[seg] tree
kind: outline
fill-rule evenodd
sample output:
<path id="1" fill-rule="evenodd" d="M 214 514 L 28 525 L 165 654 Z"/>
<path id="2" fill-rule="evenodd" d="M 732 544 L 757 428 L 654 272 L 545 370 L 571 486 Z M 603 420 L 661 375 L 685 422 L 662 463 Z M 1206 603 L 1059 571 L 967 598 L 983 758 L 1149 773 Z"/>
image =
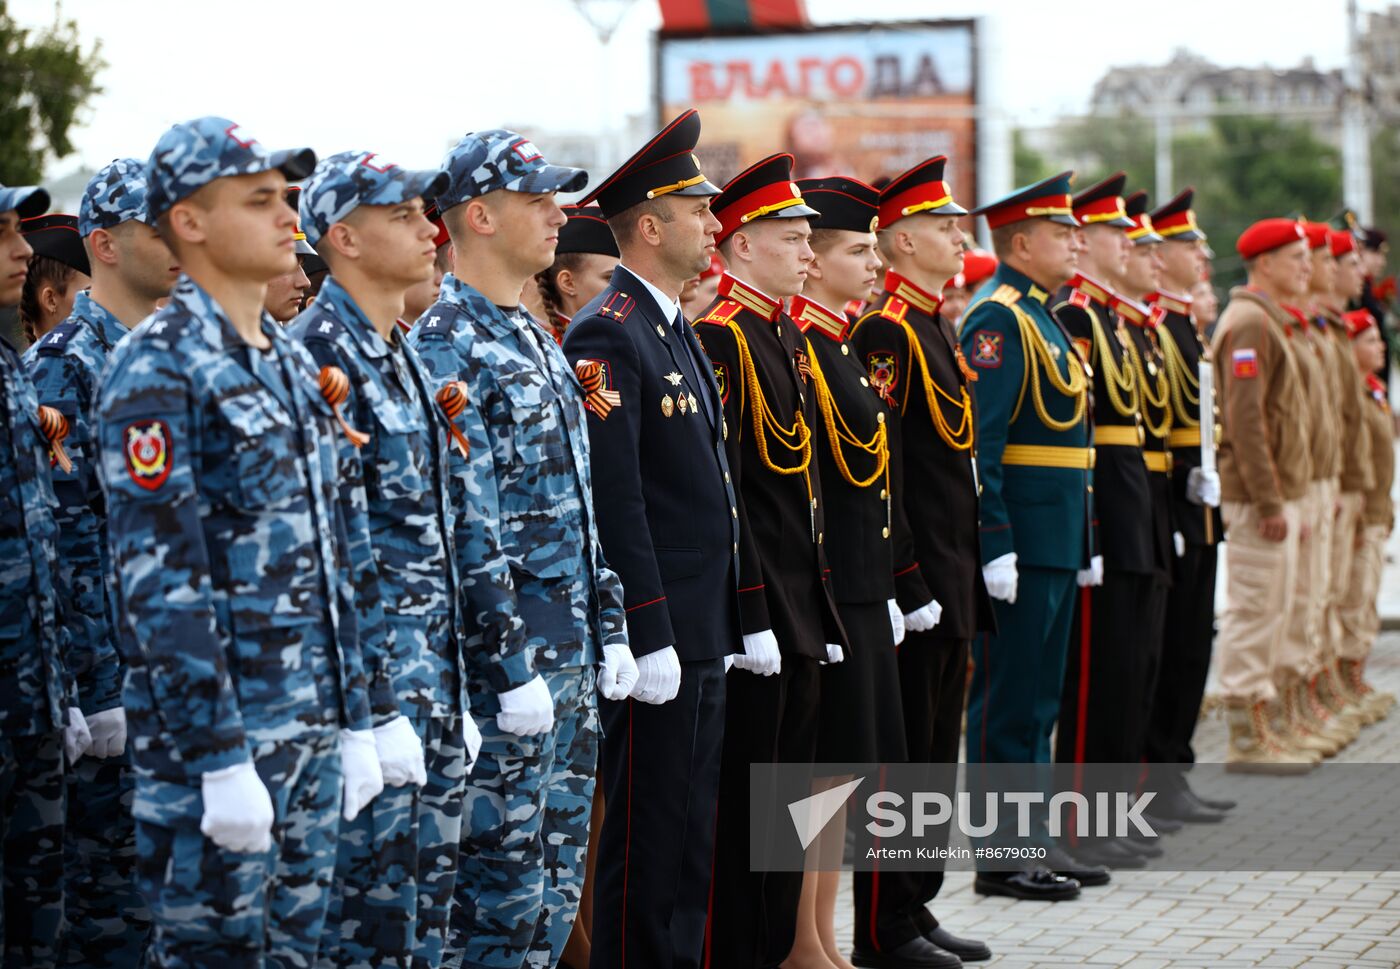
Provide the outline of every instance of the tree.
<path id="1" fill-rule="evenodd" d="M 1378 129 L 1373 137 L 1371 150 L 1374 221 L 1375 225 L 1392 234 L 1400 231 L 1400 127 L 1388 125 Z"/>
<path id="2" fill-rule="evenodd" d="M 1013 133 L 1013 183 L 1017 186 L 1024 186 L 1055 174 L 1056 170 L 1042 154 L 1027 144 L 1023 131 L 1017 128 Z"/>
<path id="3" fill-rule="evenodd" d="M 0 0 L 0 185 L 37 184 L 49 158 L 62 158 L 74 150 L 69 136 L 78 113 L 100 89 L 95 78 L 105 65 L 96 42 L 84 52 L 75 20 L 55 20 L 54 25 L 38 30 L 21 27 L 10 15 L 6 1 Z"/>
<path id="4" fill-rule="evenodd" d="M 1069 158 L 1079 159 L 1074 184 L 1076 191 L 1086 189 L 1120 170 L 1127 173 L 1127 192 L 1152 189 L 1155 170 L 1155 144 L 1153 124 L 1148 119 L 1126 115 L 1117 117 L 1089 116 L 1070 123 L 1061 131 L 1060 140 Z"/>

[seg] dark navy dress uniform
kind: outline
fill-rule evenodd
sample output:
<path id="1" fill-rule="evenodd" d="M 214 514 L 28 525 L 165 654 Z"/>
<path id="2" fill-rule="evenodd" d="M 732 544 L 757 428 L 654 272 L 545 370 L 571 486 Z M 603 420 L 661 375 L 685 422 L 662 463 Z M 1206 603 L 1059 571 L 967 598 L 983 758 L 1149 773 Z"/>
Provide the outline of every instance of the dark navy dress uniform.
<path id="1" fill-rule="evenodd" d="M 892 270 L 886 274 L 883 291 L 853 328 L 852 344 L 869 379 L 892 401 L 894 494 L 900 517 L 907 517 L 911 564 L 897 569 L 898 601 L 906 615 L 934 600 L 943 608 L 938 625 L 927 631 L 908 630 L 897 655 L 909 761 L 954 766 L 958 760 L 970 644 L 974 634 L 996 628 L 981 569 L 975 392 L 976 375 L 968 365 L 952 325 L 939 314 L 942 298 Z M 927 906 L 941 890 L 943 871 L 876 871 L 854 875 L 856 949 L 863 955 L 888 956 L 903 945 L 938 928 L 939 923 Z M 938 155 L 895 178 L 881 191 L 880 226 L 887 231 L 902 219 L 965 216 L 942 177 L 947 159 Z M 951 791 L 955 776 L 939 779 Z"/>
<path id="2" fill-rule="evenodd" d="M 715 301 L 696 323 L 696 331 L 713 365 L 727 428 L 726 447 L 738 497 L 740 622 L 744 635 L 772 631 L 782 652 L 781 673 L 767 677 L 737 669 L 730 673 L 712 904 L 707 955 L 711 966 L 774 966 L 787 957 L 794 938 L 801 872 L 750 872 L 749 845 L 753 836 L 765 844 L 764 832 L 752 833 L 748 807 L 751 763 L 809 763 L 814 757 L 819 707 L 819 663 L 826 661 L 828 643 L 845 647 L 846 639 L 829 585 L 816 432 L 820 419 L 805 338 L 778 301 L 726 272 Z M 713 206 L 722 225 L 721 240 L 753 218 L 815 218 L 790 177 L 792 156 L 779 154 L 758 163 L 732 180 Z"/>
<path id="3" fill-rule="evenodd" d="M 661 297 L 624 265 L 617 268 L 607 289 L 571 319 L 562 346 L 586 392 L 596 511 L 604 553 L 623 582 L 630 646 L 638 658 L 674 646 L 682 667 L 679 694 L 666 704 L 599 700 L 603 727 L 602 773 L 607 809 L 599 845 L 591 943 L 594 967 L 633 965 L 680 969 L 701 966 L 709 898 L 725 709 L 725 656 L 741 650 L 737 595 L 739 522 L 725 447 L 721 400 L 705 353 L 676 304 Z M 719 193 L 702 175 L 691 152 L 699 135 L 700 119 L 692 110 L 674 121 L 592 193 L 606 217 L 620 215 L 654 193 L 705 196 Z"/>

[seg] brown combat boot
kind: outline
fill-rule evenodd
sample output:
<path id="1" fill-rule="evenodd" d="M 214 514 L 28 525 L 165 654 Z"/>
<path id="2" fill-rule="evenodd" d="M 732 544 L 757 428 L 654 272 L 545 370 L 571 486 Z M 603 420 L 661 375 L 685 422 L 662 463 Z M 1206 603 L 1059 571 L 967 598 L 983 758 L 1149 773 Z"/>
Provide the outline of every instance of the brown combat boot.
<path id="1" fill-rule="evenodd" d="M 1307 758 L 1315 764 L 1320 763 L 1324 756 L 1319 745 L 1308 736 L 1300 735 L 1297 729 L 1296 720 L 1284 698 L 1287 694 L 1280 689 L 1278 696 L 1266 705 L 1266 725 L 1274 744 L 1282 749 Z"/>
<path id="2" fill-rule="evenodd" d="M 1360 720 L 1350 712 L 1344 700 L 1338 696 L 1332 688 L 1332 681 L 1328 667 L 1324 665 L 1322 669 L 1309 678 L 1308 684 L 1314 710 L 1323 716 L 1324 722 L 1335 725 L 1346 733 L 1348 743 L 1356 739 L 1360 729 Z"/>
<path id="3" fill-rule="evenodd" d="M 1304 708 L 1300 706 L 1294 678 L 1279 686 L 1279 705 L 1282 715 L 1277 719 L 1275 731 L 1283 741 L 1302 751 L 1315 751 L 1322 758 L 1333 757 L 1341 748 L 1343 744 L 1332 735 L 1322 733 L 1317 730 Z"/>
<path id="4" fill-rule="evenodd" d="M 1345 747 L 1349 741 L 1350 734 L 1338 724 L 1325 719 L 1328 711 L 1319 702 L 1315 702 L 1309 691 L 1307 678 L 1299 677 L 1289 684 L 1289 690 L 1293 694 L 1296 711 L 1311 733 L 1322 738 L 1335 747 L 1334 753 Z"/>
<path id="5" fill-rule="evenodd" d="M 1393 694 L 1375 689 L 1364 677 L 1364 663 L 1354 660 L 1341 660 L 1339 664 L 1340 673 L 1344 683 L 1361 704 L 1373 716 L 1369 722 L 1374 723 L 1387 716 L 1396 702 Z"/>
<path id="6" fill-rule="evenodd" d="M 1267 703 L 1263 701 L 1251 702 L 1230 699 L 1227 703 L 1226 712 L 1230 735 L 1226 766 L 1227 772 L 1295 775 L 1310 772 L 1316 764 L 1312 759 L 1300 753 L 1282 748 L 1273 737 L 1268 727 Z"/>

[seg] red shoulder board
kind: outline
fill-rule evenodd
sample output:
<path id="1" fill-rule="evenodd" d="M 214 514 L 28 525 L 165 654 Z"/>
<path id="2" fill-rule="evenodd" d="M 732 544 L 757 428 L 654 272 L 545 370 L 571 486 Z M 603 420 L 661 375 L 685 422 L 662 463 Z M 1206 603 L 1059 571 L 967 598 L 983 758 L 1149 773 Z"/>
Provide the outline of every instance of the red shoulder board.
<path id="1" fill-rule="evenodd" d="M 1068 301 L 1072 306 L 1083 309 L 1087 308 L 1091 302 L 1090 296 L 1085 292 L 1076 288 L 1070 294 Z"/>
<path id="2" fill-rule="evenodd" d="M 739 302 L 729 299 L 724 299 L 719 302 L 702 318 L 696 323 L 706 323 L 721 326 L 726 326 L 743 310 L 743 306 Z"/>
<path id="3" fill-rule="evenodd" d="M 899 297 L 889 296 L 880 310 L 880 315 L 884 318 L 896 322 L 902 323 L 906 318 L 909 308 L 909 304 Z"/>
<path id="4" fill-rule="evenodd" d="M 618 291 L 611 294 L 606 301 L 599 309 L 599 315 L 612 318 L 618 322 L 624 321 L 635 306 L 635 299 L 622 292 Z"/>

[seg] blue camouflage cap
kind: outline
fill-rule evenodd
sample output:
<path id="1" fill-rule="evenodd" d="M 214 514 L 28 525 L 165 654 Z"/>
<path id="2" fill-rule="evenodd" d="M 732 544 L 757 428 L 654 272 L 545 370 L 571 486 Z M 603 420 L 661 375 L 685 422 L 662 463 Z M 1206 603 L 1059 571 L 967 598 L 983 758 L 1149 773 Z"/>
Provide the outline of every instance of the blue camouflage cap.
<path id="1" fill-rule="evenodd" d="M 502 129 L 468 133 L 446 154 L 442 166 L 450 176 L 450 181 L 438 196 L 439 209 L 444 211 L 460 203 L 499 189 L 527 193 L 571 192 L 581 190 L 588 182 L 588 173 L 581 169 L 548 164 L 535 145 L 519 133 Z"/>
<path id="2" fill-rule="evenodd" d="M 47 191 L 37 186 L 28 186 L 6 187 L 0 184 L 0 213 L 16 211 L 21 219 L 34 217 L 47 211 L 50 201 Z"/>
<path id="3" fill-rule="evenodd" d="M 132 220 L 147 221 L 147 185 L 145 164 L 134 158 L 117 158 L 97 172 L 87 184 L 78 212 L 78 234 L 85 239 L 92 231 L 101 228 L 105 229 Z"/>
<path id="4" fill-rule="evenodd" d="M 348 151 L 335 154 L 321 161 L 302 188 L 298 207 L 301 229 L 310 245 L 315 246 L 335 222 L 341 221 L 360 205 L 394 205 L 420 196 L 427 204 L 449 183 L 449 173 L 439 170 L 407 170 L 379 159 L 375 153 L 363 151 Z"/>
<path id="5" fill-rule="evenodd" d="M 154 224 L 161 215 L 205 185 L 219 178 L 279 170 L 290 180 L 298 180 L 312 173 L 317 158 L 310 148 L 301 148 L 269 152 L 235 123 L 224 118 L 209 116 L 175 125 L 160 138 L 146 164 L 148 221 Z"/>

